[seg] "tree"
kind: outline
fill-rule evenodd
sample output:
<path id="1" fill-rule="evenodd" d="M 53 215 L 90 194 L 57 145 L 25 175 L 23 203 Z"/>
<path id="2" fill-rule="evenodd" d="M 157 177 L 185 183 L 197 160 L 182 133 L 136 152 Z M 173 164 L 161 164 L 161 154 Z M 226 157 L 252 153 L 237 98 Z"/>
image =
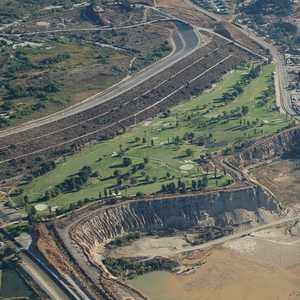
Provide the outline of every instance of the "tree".
<path id="1" fill-rule="evenodd" d="M 188 148 L 185 150 L 186 156 L 191 156 L 193 152 L 192 149 Z"/>
<path id="2" fill-rule="evenodd" d="M 136 197 L 141 198 L 145 197 L 143 196 L 145 195 L 141 192 L 139 190 L 136 194 Z"/>
<path id="3" fill-rule="evenodd" d="M 25 205 L 25 206 L 29 203 L 29 199 L 28 195 L 25 195 L 23 199 L 23 201 Z"/>
<path id="4" fill-rule="evenodd" d="M 167 189 L 164 183 L 163 185 L 162 183 L 160 191 L 163 193 L 166 193 L 167 191 Z"/>
<path id="5" fill-rule="evenodd" d="M 34 206 L 30 206 L 26 209 L 29 211 L 27 211 L 29 223 L 31 223 L 31 224 L 35 222 L 37 213 L 36 208 Z"/>
<path id="6" fill-rule="evenodd" d="M 70 0 L 64 0 L 63 5 L 64 9 L 71 9 L 73 6 L 72 1 Z"/>
<path id="7" fill-rule="evenodd" d="M 123 160 L 123 165 L 126 167 L 132 164 L 132 160 L 128 157 L 124 157 Z"/>
<path id="8" fill-rule="evenodd" d="M 244 116 L 248 113 L 249 109 L 249 107 L 245 105 L 243 105 L 241 109 L 241 114 Z"/>
<path id="9" fill-rule="evenodd" d="M 197 182 L 194 180 L 192 180 L 192 189 L 194 192 L 197 188 Z"/>

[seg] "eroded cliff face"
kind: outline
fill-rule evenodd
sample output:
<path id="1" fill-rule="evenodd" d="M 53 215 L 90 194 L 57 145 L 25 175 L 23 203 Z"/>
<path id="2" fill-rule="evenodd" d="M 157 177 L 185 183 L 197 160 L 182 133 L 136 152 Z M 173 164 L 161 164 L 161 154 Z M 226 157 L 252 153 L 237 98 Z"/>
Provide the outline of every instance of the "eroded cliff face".
<path id="1" fill-rule="evenodd" d="M 264 160 L 268 160 L 282 155 L 288 152 L 294 151 L 300 147 L 300 127 L 294 127 L 281 132 L 281 133 L 274 135 L 270 137 L 259 140 L 257 142 L 243 150 L 234 156 L 234 160 L 233 161 L 235 165 L 246 166 Z"/>
<path id="2" fill-rule="evenodd" d="M 278 215 L 280 210 L 275 200 L 262 191 L 259 187 L 246 187 L 240 189 L 185 196 L 181 196 L 163 199 L 133 201 L 106 208 L 99 209 L 72 226 L 69 233 L 72 240 L 81 247 L 85 254 L 89 253 L 97 246 L 128 232 L 137 231 L 146 231 L 166 227 L 184 230 L 200 224 L 207 218 L 213 218 L 216 225 L 238 225 L 250 221 L 254 224 L 265 222 L 262 212 L 268 211 Z"/>

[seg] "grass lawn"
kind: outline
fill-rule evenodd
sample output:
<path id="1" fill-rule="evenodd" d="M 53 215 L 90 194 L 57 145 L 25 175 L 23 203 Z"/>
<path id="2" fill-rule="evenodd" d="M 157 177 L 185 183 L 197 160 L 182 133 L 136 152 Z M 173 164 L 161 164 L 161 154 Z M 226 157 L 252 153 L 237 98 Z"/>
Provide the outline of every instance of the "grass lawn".
<path id="1" fill-rule="evenodd" d="M 121 151 L 132 160 L 132 164 L 144 163 L 144 158 L 148 159 L 144 169 L 131 174 L 129 180 L 131 184 L 126 190 L 121 190 L 122 194 L 133 195 L 139 191 L 147 194 L 159 191 L 162 184 L 176 182 L 180 178 L 190 188 L 191 181 L 202 178 L 204 173 L 208 172 L 208 186 L 217 186 L 227 185 L 229 177 L 220 169 L 217 173 L 218 180 L 214 180 L 214 168 L 202 169 L 194 160 L 207 153 L 221 150 L 231 145 L 244 141 L 273 133 L 287 126 L 289 121 L 285 116 L 269 108 L 275 103 L 274 96 L 270 96 L 264 106 L 258 107 L 255 100 L 267 89 L 274 69 L 273 65 L 263 66 L 260 76 L 252 81 L 244 88 L 244 92 L 232 101 L 225 105 L 215 100 L 233 87 L 249 69 L 242 68 L 229 73 L 211 89 L 187 102 L 177 106 L 170 111 L 167 117 L 158 117 L 132 128 L 126 133 L 106 142 L 86 146 L 81 152 L 69 157 L 61 159 L 54 170 L 41 177 L 36 178 L 30 183 L 21 187 L 25 191 L 12 199 L 17 202 L 27 194 L 30 202 L 35 202 L 48 190 L 61 183 L 67 178 L 75 174 L 84 166 L 90 166 L 92 170 L 98 172 L 98 176 L 89 178 L 88 182 L 79 191 L 70 193 L 62 193 L 48 201 L 50 206 L 68 207 L 70 203 L 77 202 L 86 198 L 97 198 L 100 191 L 103 195 L 104 188 L 112 188 L 116 185 L 117 179 L 114 173 L 117 169 L 120 174 L 126 174 L 133 166 L 122 166 L 122 158 L 118 155 Z M 224 118 L 220 117 L 243 105 L 248 107 L 248 113 L 241 117 Z M 189 132 L 193 133 L 196 140 L 200 138 L 206 142 L 201 144 L 188 142 L 183 136 Z M 192 150 L 190 155 L 186 155 L 188 149 Z M 151 183 L 147 183 L 146 179 L 150 179 Z M 128 179 L 122 182 L 128 184 Z M 175 143 L 178 135 L 179 142 Z"/>

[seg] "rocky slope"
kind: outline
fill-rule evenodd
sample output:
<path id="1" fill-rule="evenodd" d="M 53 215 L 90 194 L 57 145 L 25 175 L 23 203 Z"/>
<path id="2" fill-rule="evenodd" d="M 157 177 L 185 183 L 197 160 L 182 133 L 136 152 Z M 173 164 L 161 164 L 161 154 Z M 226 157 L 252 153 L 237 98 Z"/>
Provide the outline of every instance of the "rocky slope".
<path id="1" fill-rule="evenodd" d="M 245 148 L 234 156 L 234 159 L 231 161 L 237 166 L 247 166 L 263 160 L 267 160 L 275 158 L 283 155 L 289 152 L 293 152 L 299 148 L 300 144 L 300 127 L 293 127 L 270 137 L 259 140 L 250 146 Z"/>
<path id="2" fill-rule="evenodd" d="M 166 199 L 142 200 L 124 203 L 106 208 L 102 208 L 84 218 L 72 226 L 69 233 L 72 240 L 88 255 L 97 246 L 128 232 L 137 231 L 147 231 L 166 227 L 184 230 L 188 229 L 200 224 L 209 217 L 215 219 L 215 224 L 220 226 L 231 225 L 237 225 L 251 222 L 254 224 L 264 222 L 263 211 L 280 212 L 277 203 L 259 188 L 251 187 L 247 187 L 240 189 L 191 195 L 186 196 L 170 197 Z"/>
<path id="3" fill-rule="evenodd" d="M 240 226 L 252 226 L 269 221 L 280 214 L 280 208 L 275 200 L 258 187 L 248 186 L 243 187 L 181 195 L 172 195 L 159 197 L 125 201 L 112 205 L 104 205 L 99 202 L 71 214 L 59 220 L 55 224 L 56 232 L 61 242 L 72 258 L 88 277 L 92 279 L 102 292 L 104 299 L 123 299 L 127 297 L 132 297 L 138 300 L 147 298 L 138 291 L 133 289 L 123 282 L 112 276 L 101 262 L 97 253 L 97 249 L 113 239 L 129 232 L 136 231 L 144 232 L 165 228 L 175 228 L 184 231 L 205 223 L 208 219 L 220 227 L 230 225 L 236 228 Z"/>

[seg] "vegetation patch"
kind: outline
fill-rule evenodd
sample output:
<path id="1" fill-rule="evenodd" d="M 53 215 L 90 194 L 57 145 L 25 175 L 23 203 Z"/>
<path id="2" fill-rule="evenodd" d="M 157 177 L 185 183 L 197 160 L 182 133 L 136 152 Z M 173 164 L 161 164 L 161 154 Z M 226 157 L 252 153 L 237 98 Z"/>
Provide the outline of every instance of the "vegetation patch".
<path id="1" fill-rule="evenodd" d="M 229 184 L 233 181 L 224 170 L 217 170 L 210 161 L 212 155 L 218 150 L 228 154 L 240 147 L 245 143 L 263 136 L 277 132 L 291 125 L 292 121 L 279 113 L 276 108 L 273 84 L 273 65 L 267 65 L 259 69 L 259 74 L 249 79 L 241 92 L 228 102 L 224 97 L 227 93 L 232 94 L 237 88 L 237 84 L 244 80 L 252 71 L 251 66 L 244 66 L 228 74 L 211 89 L 183 104 L 178 106 L 154 119 L 146 122 L 113 139 L 98 144 L 88 145 L 79 153 L 56 162 L 56 168 L 43 176 L 37 177 L 27 184 L 20 186 L 18 192 L 12 197 L 16 204 L 22 205 L 24 197 L 28 197 L 28 203 L 47 203 L 51 206 L 57 206 L 65 209 L 72 205 L 110 196 L 126 196 L 156 193 L 170 193 L 202 190 L 208 187 L 221 187 Z M 89 167 L 91 175 L 84 184 L 78 185 L 76 190 L 72 188 L 62 189 L 57 195 L 51 194 L 55 189 L 73 178 L 84 166 Z M 194 165 L 190 170 L 181 170 L 184 165 Z"/>
<path id="2" fill-rule="evenodd" d="M 131 279 L 136 276 L 155 271 L 173 271 L 180 265 L 176 261 L 169 259 L 161 257 L 157 257 L 150 259 L 145 260 L 141 260 L 134 258 L 116 258 L 106 257 L 103 261 L 109 272 L 114 275 L 122 278 Z"/>

